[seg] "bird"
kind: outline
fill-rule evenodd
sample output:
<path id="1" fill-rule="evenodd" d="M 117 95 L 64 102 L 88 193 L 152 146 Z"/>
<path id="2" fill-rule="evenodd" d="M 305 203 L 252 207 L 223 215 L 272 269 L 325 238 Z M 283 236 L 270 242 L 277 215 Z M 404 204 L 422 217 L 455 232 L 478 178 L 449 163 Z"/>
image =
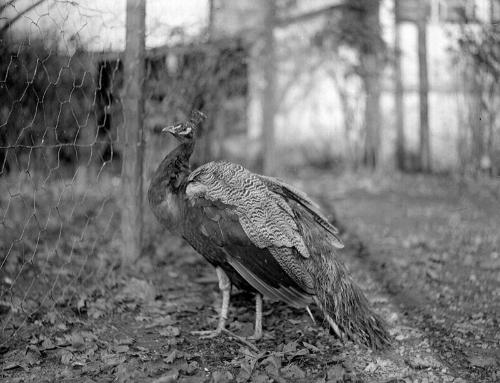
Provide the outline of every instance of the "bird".
<path id="1" fill-rule="evenodd" d="M 262 338 L 262 296 L 284 302 L 293 307 L 308 309 L 313 302 L 318 305 L 334 335 L 342 339 L 348 339 L 375 349 L 383 349 L 391 343 L 386 323 L 370 306 L 368 301 L 336 253 L 343 245 L 338 231 L 322 213 L 318 205 L 303 192 L 279 179 L 254 173 L 240 165 L 222 160 L 209 162 L 191 170 L 190 159 L 194 149 L 198 131 L 207 116 L 195 109 L 187 120 L 162 129 L 176 138 L 179 143 L 160 163 L 152 175 L 148 193 L 149 204 L 158 221 L 170 232 L 183 238 L 215 268 L 222 297 L 222 304 L 216 329 L 196 332 L 209 339 L 225 332 L 232 286 L 255 293 L 255 329 L 251 339 L 256 340 Z"/>

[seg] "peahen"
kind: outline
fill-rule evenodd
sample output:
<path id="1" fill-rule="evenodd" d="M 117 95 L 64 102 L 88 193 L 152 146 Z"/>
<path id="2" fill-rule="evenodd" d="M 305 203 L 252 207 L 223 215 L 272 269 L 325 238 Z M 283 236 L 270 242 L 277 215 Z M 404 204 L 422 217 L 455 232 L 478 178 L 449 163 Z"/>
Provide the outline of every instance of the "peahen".
<path id="1" fill-rule="evenodd" d="M 335 254 L 335 249 L 343 247 L 337 231 L 320 212 L 318 206 L 302 192 L 278 179 L 255 174 L 239 165 L 224 161 L 216 161 L 205 164 L 192 171 L 188 163 L 195 145 L 196 131 L 206 117 L 200 112 L 194 111 L 188 121 L 163 129 L 173 135 L 181 143 L 163 159 L 154 174 L 148 192 L 148 199 L 155 216 L 168 230 L 182 237 L 215 267 L 223 297 L 218 327 L 215 331 L 200 332 L 209 337 L 214 336 L 223 331 L 228 314 L 231 285 L 256 293 L 256 314 L 254 340 L 262 337 L 262 296 L 285 302 L 291 306 L 307 308 L 313 301 L 319 306 L 332 329 L 338 336 L 346 335 L 349 339 L 356 340 L 373 348 L 381 348 L 389 343 L 389 336 L 383 321 L 370 308 L 364 295 L 348 274 L 346 268 Z"/>

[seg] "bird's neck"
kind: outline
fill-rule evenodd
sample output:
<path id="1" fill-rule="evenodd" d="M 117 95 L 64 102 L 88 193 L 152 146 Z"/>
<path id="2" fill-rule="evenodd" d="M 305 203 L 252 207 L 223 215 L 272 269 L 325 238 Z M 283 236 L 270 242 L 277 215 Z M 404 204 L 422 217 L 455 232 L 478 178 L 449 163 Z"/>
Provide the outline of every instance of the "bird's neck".
<path id="1" fill-rule="evenodd" d="M 162 161 L 154 173 L 152 179 L 148 193 L 148 198 L 153 205 L 157 205 L 161 203 L 167 198 L 168 194 L 178 194 L 190 172 L 189 161 L 191 155 L 194 149 L 194 142 L 189 142 L 187 143 L 182 143 L 168 154 Z"/>

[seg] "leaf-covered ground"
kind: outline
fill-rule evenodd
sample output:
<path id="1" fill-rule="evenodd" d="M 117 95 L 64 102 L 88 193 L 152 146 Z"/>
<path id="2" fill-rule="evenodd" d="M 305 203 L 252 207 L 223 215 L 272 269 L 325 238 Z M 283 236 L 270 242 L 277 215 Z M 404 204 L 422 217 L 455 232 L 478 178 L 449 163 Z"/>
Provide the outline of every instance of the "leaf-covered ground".
<path id="1" fill-rule="evenodd" d="M 201 340 L 191 331 L 215 328 L 220 300 L 214 271 L 184 243 L 167 235 L 157 236 L 147 246 L 145 254 L 134 268 L 123 273 L 103 261 L 100 267 L 108 270 L 90 283 L 83 284 L 79 278 L 67 299 L 59 300 L 49 309 L 36 311 L 16 328 L 15 337 L 3 342 L 0 380 L 10 382 L 34 381 L 101 382 L 247 382 L 494 382 L 500 380 L 500 201 L 495 193 L 469 183 L 458 184 L 447 178 L 423 177 L 334 176 L 312 173 L 291 181 L 305 189 L 331 211 L 335 210 L 338 223 L 343 228 L 346 247 L 340 254 L 376 308 L 388 321 L 395 345 L 385 352 L 374 352 L 350 343 L 343 344 L 327 333 L 320 319 L 314 324 L 306 312 L 268 301 L 264 302 L 264 340 L 249 344 L 225 334 L 217 339 Z M 239 335 L 251 335 L 253 323 L 253 298 L 235 291 L 232 298 L 229 330 Z M 79 276 L 83 276 L 92 260 L 89 256 Z M 108 246 L 108 252 L 117 248 Z"/>

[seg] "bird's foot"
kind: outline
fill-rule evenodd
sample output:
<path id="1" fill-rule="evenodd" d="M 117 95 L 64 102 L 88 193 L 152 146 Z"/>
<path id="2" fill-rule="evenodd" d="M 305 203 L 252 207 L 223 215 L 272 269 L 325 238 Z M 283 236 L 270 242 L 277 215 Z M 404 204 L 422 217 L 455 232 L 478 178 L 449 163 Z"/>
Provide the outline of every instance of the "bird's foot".
<path id="1" fill-rule="evenodd" d="M 263 335 L 262 331 L 255 331 L 253 335 L 246 337 L 246 339 L 253 341 L 257 341 L 261 339 L 262 339 Z"/>
<path id="2" fill-rule="evenodd" d="M 218 328 L 214 330 L 212 330 L 192 331 L 191 334 L 193 335 L 197 335 L 201 338 L 199 339 L 212 339 L 222 334 L 223 330 L 223 328 Z"/>

